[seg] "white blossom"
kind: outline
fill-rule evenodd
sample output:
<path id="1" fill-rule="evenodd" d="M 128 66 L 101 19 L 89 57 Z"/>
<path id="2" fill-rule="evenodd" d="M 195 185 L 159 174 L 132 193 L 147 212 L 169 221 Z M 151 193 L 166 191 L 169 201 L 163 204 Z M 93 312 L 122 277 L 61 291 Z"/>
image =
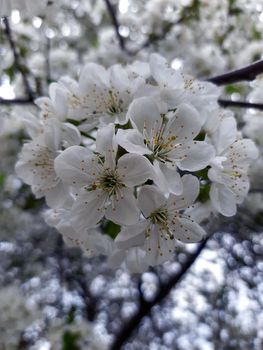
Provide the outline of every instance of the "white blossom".
<path id="1" fill-rule="evenodd" d="M 236 212 L 236 204 L 242 203 L 249 190 L 249 185 L 248 172 L 249 166 L 253 159 L 256 159 L 258 155 L 258 151 L 253 141 L 246 139 L 238 139 L 235 119 L 231 117 L 222 120 L 219 127 L 213 136 L 212 141 L 217 152 L 217 155 L 211 164 L 211 168 L 208 172 L 208 176 L 212 183 L 210 193 L 211 202 L 214 208 L 225 216 L 233 216 Z"/>
<path id="2" fill-rule="evenodd" d="M 182 210 L 192 205 L 199 193 L 199 181 L 191 175 L 185 175 L 182 177 L 183 187 L 183 191 L 180 196 L 172 194 L 167 198 L 154 186 L 144 186 L 141 190 L 138 198 L 139 206 L 143 214 L 144 218 L 135 225 L 124 227 L 116 239 L 116 245 L 121 249 L 126 249 L 135 246 L 141 246 L 145 250 L 147 257 L 147 261 L 149 265 L 154 265 L 162 263 L 172 257 L 176 244 L 176 240 L 188 243 L 199 242 L 205 236 L 205 232 L 197 223 L 192 220 L 190 216 L 183 213 Z"/>
<path id="3" fill-rule="evenodd" d="M 139 210 L 133 192 L 133 187 L 142 184 L 151 177 L 152 167 L 150 163 L 145 157 L 135 154 L 125 154 L 116 161 L 117 145 L 114 133 L 114 125 L 112 124 L 99 130 L 97 137 L 96 148 L 96 155 L 87 148 L 76 146 L 70 147 L 59 155 L 55 161 L 55 169 L 60 178 L 67 184 L 78 189 L 77 198 L 72 208 L 72 224 L 79 230 L 84 230 L 95 226 L 104 216 L 108 219 L 120 224 L 132 224 L 139 220 Z"/>
<path id="4" fill-rule="evenodd" d="M 33 193 L 39 198 L 45 196 L 48 205 L 53 208 L 61 206 L 67 200 L 68 192 L 65 186 L 64 186 L 54 170 L 54 160 L 62 146 L 66 147 L 71 144 L 80 143 L 80 136 L 77 129 L 69 124 L 54 123 L 54 122 L 47 125 L 45 129 L 35 138 L 23 146 L 21 154 L 15 168 L 18 175 L 26 183 L 32 186 Z"/>
<path id="5" fill-rule="evenodd" d="M 133 101 L 128 111 L 128 115 L 135 129 L 119 130 L 117 135 L 119 144 L 129 152 L 148 155 L 154 162 L 154 166 L 156 171 L 155 181 L 164 191 L 172 192 L 179 195 L 182 191 L 182 185 L 181 178 L 177 170 L 177 167 L 182 170 L 195 171 L 206 167 L 209 163 L 214 155 L 214 150 L 212 146 L 202 141 L 193 141 L 201 129 L 197 111 L 191 105 L 183 104 L 179 105 L 175 111 L 163 114 L 159 107 L 158 103 L 151 97 L 143 97 Z"/>

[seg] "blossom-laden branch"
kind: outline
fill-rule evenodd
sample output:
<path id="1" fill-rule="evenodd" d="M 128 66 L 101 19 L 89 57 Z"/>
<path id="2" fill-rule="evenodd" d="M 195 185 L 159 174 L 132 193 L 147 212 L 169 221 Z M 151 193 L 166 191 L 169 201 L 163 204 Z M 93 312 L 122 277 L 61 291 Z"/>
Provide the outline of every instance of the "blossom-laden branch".
<path id="1" fill-rule="evenodd" d="M 263 110 L 263 104 L 257 103 L 252 103 L 244 101 L 233 101 L 229 100 L 219 99 L 218 102 L 222 107 L 230 107 L 245 108 L 243 109 L 249 108 L 254 109 Z M 24 98 L 8 99 L 4 99 L 0 98 L 0 105 L 16 105 L 14 104 L 20 105 L 33 104 L 34 102 L 30 98 L 22 99 Z"/>
<path id="2" fill-rule="evenodd" d="M 222 107 L 233 107 L 254 109 L 263 110 L 263 104 L 258 103 L 254 103 L 243 101 L 233 101 L 229 100 L 219 99 L 218 102 Z"/>
<path id="3" fill-rule="evenodd" d="M 263 60 L 260 60 L 242 68 L 220 75 L 207 79 L 209 81 L 217 85 L 224 85 L 238 82 L 243 81 L 250 81 L 254 80 L 257 76 L 258 75 L 263 73 Z"/>
<path id="4" fill-rule="evenodd" d="M 3 21 L 6 35 L 10 45 L 14 58 L 15 65 L 17 70 L 21 73 L 23 81 L 28 97 L 29 101 L 33 101 L 34 97 L 34 95 L 30 86 L 27 75 L 27 70 L 25 66 L 21 63 L 19 55 L 17 51 L 16 45 L 14 40 L 13 37 L 10 25 L 7 17 L 3 17 Z"/>
<path id="5" fill-rule="evenodd" d="M 111 347 L 111 350 L 119 350 L 129 338 L 132 334 L 139 326 L 143 318 L 149 314 L 154 306 L 162 302 L 166 298 L 173 288 L 175 288 L 188 271 L 192 266 L 205 247 L 208 240 L 207 237 L 198 247 L 195 253 L 191 254 L 188 258 L 186 262 L 182 267 L 180 272 L 172 276 L 167 282 L 161 283 L 159 291 L 153 300 L 149 301 L 145 300 L 141 292 L 140 302 L 138 310 L 128 322 L 124 325 L 119 333 L 116 337 Z"/>

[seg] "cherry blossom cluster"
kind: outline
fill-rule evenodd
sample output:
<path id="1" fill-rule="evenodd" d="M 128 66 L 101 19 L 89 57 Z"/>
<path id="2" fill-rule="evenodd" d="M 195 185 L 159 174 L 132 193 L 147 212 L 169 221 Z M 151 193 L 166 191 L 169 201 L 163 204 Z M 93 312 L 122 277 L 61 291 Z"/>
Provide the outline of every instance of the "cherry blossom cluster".
<path id="1" fill-rule="evenodd" d="M 202 206 L 206 208 L 206 214 L 219 213 L 225 216 L 235 215 L 237 204 L 242 203 L 249 190 L 248 172 L 250 164 L 258 155 L 257 148 L 250 139 L 244 139 L 237 129 L 237 124 L 232 112 L 220 109 L 217 102 L 220 90 L 211 83 L 198 81 L 178 70 L 172 69 L 164 58 L 153 53 L 147 62 L 136 62 L 128 66 L 114 65 L 107 69 L 95 63 L 88 63 L 81 72 L 78 81 L 65 77 L 58 82 L 50 85 L 49 97 L 43 97 L 35 100 L 40 109 L 40 118 L 33 115 L 24 116 L 27 130 L 32 140 L 25 143 L 16 166 L 16 172 L 32 189 L 37 198 L 44 197 L 50 209 L 46 214 L 46 221 L 60 231 L 68 244 L 80 246 L 89 256 L 100 254 L 109 255 L 109 265 L 118 266 L 123 263 L 135 272 L 168 260 L 172 257 L 176 246 L 179 242 L 188 243 L 200 242 L 207 234 L 200 224 L 202 220 L 196 215 L 195 208 Z M 105 230 L 110 225 L 116 230 L 109 235 Z"/>

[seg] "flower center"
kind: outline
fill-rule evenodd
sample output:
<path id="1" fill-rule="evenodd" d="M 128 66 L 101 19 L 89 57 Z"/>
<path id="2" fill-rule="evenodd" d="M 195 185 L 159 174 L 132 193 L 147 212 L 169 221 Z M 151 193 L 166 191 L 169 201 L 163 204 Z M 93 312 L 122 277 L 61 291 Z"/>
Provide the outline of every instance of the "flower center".
<path id="1" fill-rule="evenodd" d="M 150 134 L 147 131 L 146 125 L 144 126 L 143 135 L 144 138 L 144 142 L 148 148 L 152 151 L 152 156 L 153 158 L 158 160 L 163 163 L 168 161 L 169 162 L 170 160 L 168 155 L 170 151 L 176 148 L 176 144 L 173 144 L 177 137 L 174 135 L 170 135 L 166 137 L 164 137 L 164 133 L 167 121 L 165 118 L 162 118 L 161 122 L 157 120 L 155 123 L 154 127 L 151 129 Z"/>
<path id="2" fill-rule="evenodd" d="M 109 90 L 109 97 L 108 110 L 107 110 L 109 115 L 113 116 L 115 115 L 123 112 L 123 106 L 122 108 L 123 101 L 120 99 L 118 97 L 112 90 Z"/>
<path id="3" fill-rule="evenodd" d="M 126 186 L 122 183 L 120 178 L 117 172 L 113 170 L 107 169 L 106 169 L 104 173 L 100 176 L 96 185 L 96 187 L 97 187 L 107 192 L 108 192 L 109 196 L 114 195 L 116 195 L 117 191 Z"/>

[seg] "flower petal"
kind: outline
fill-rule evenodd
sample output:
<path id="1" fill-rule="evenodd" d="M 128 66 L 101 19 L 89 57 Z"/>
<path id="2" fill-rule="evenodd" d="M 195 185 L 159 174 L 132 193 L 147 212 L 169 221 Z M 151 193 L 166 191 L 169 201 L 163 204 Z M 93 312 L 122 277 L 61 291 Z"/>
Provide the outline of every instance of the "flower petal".
<path id="1" fill-rule="evenodd" d="M 126 227 L 123 227 L 122 229 L 118 235 L 115 240 L 116 246 L 117 247 L 121 249 L 127 249 L 133 246 L 139 246 L 143 244 L 145 239 L 145 235 L 144 233 L 146 229 L 148 224 L 147 221 L 141 221 L 134 225 Z"/>
<path id="2" fill-rule="evenodd" d="M 171 207 L 177 210 L 186 208 L 193 204 L 197 197 L 199 193 L 199 182 L 198 178 L 192 175 L 185 175 L 182 177 L 183 193 L 180 195 L 171 195 L 169 196 L 167 205 L 171 208 Z"/>
<path id="3" fill-rule="evenodd" d="M 62 180 L 64 182 L 75 187 L 81 187 L 90 184 L 93 180 L 95 176 L 93 175 L 94 167 L 94 159 L 96 159 L 92 153 L 86 148 L 78 146 L 72 146 L 62 152 L 55 160 L 55 170 L 58 175 Z"/>
<path id="4" fill-rule="evenodd" d="M 167 124 L 165 131 L 164 138 L 175 137 L 176 143 L 183 142 L 188 142 L 193 140 L 195 136 L 197 136 L 201 128 L 201 124 L 200 124 L 197 110 L 192 106 L 188 104 L 181 104 L 175 112 L 170 112 L 171 118 Z"/>
<path id="5" fill-rule="evenodd" d="M 105 207 L 104 202 L 105 204 L 106 197 L 103 191 L 97 190 L 98 191 L 85 192 L 81 193 L 78 197 L 71 210 L 71 223 L 73 227 L 76 231 L 87 231 L 87 229 L 95 227 L 98 223 L 103 217 L 105 213 Z"/>
<path id="6" fill-rule="evenodd" d="M 138 222 L 140 213 L 137 204 L 137 202 L 133 194 L 132 190 L 127 188 L 120 191 L 120 194 L 111 198 L 112 203 L 107 207 L 105 214 L 106 218 L 118 224 L 123 225 L 132 225 Z"/>
<path id="7" fill-rule="evenodd" d="M 177 218 L 175 224 L 171 226 L 172 231 L 176 239 L 185 243 L 195 243 L 201 241 L 206 235 L 206 233 L 202 227 L 198 224 L 189 218 L 183 217 L 179 218 Z"/>
<path id="8" fill-rule="evenodd" d="M 143 184 L 146 180 L 152 178 L 153 174 L 153 168 L 150 162 L 146 157 L 137 154 L 133 154 L 129 153 L 131 154 L 126 154 L 121 157 L 118 162 L 117 166 L 118 172 L 122 179 L 122 181 L 126 186 L 131 187 Z"/>
<path id="9" fill-rule="evenodd" d="M 223 185 L 219 184 L 214 184 L 214 182 L 211 186 L 210 193 L 210 197 L 212 205 L 215 209 L 223 215 L 228 217 L 232 216 L 236 214 L 236 201 L 235 194 L 233 193 Z"/>
<path id="10" fill-rule="evenodd" d="M 118 144 L 128 152 L 133 153 L 144 155 L 145 154 L 151 154 L 152 152 L 145 146 L 142 134 L 136 129 L 132 129 L 126 130 L 119 129 L 116 136 Z"/>
<path id="11" fill-rule="evenodd" d="M 147 185 L 142 187 L 139 193 L 138 198 L 139 207 L 143 213 L 143 214 L 147 219 L 150 215 L 150 214 L 154 212 L 158 209 L 166 204 L 166 199 L 162 192 L 155 186 L 151 186 Z"/>
<path id="12" fill-rule="evenodd" d="M 152 131 L 158 129 L 160 125 L 162 120 L 159 108 L 159 106 L 152 97 L 142 97 L 134 100 L 130 105 L 127 114 L 127 116 L 132 122 L 138 130 L 142 133 L 146 130 L 148 135 L 150 135 Z"/>
<path id="13" fill-rule="evenodd" d="M 174 152 L 174 154 L 179 154 L 179 151 L 183 155 L 184 159 L 179 162 L 178 166 L 181 170 L 196 171 L 205 168 L 211 161 L 215 155 L 214 147 L 202 141 L 193 141 L 183 145 Z"/>

